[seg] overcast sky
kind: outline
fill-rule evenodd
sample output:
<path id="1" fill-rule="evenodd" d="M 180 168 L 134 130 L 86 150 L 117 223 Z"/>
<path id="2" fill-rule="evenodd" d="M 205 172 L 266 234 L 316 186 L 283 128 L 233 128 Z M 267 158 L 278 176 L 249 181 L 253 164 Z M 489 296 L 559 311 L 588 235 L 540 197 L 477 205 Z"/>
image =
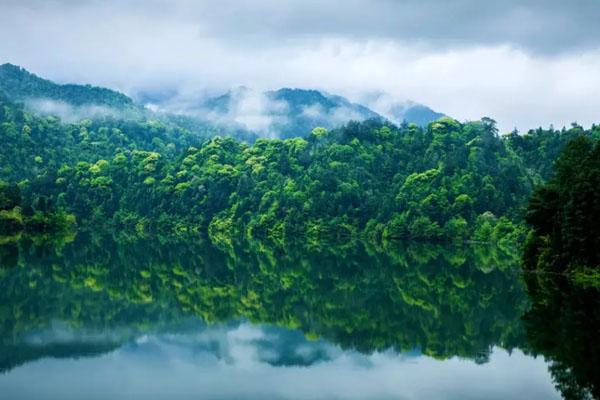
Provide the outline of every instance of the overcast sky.
<path id="1" fill-rule="evenodd" d="M 387 92 L 396 100 L 415 100 L 461 120 L 488 116 L 498 120 L 502 131 L 518 127 L 520 131 L 539 126 L 563 126 L 575 121 L 587 126 L 600 120 L 600 0 L 493 1 L 471 0 L 297 0 L 236 0 L 139 0 L 92 1 L 78 0 L 0 0 L 0 61 L 18 64 L 41 76 L 62 82 L 89 83 L 115 88 L 131 95 L 141 90 L 176 90 L 185 95 L 208 90 L 215 91 L 243 85 L 259 89 L 294 87 L 323 89 L 357 101 L 372 98 L 374 93 Z"/>

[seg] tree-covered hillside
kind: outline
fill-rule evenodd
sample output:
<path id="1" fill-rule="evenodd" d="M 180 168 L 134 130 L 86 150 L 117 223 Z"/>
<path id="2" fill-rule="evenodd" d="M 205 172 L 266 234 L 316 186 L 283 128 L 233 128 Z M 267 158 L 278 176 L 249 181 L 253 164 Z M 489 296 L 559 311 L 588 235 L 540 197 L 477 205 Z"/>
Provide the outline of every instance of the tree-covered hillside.
<path id="1" fill-rule="evenodd" d="M 568 130 L 533 130 L 524 135 L 500 136 L 492 119 L 462 123 L 444 117 L 424 127 L 406 123 L 398 127 L 378 119 L 350 123 L 339 129 L 314 128 L 306 138 L 262 139 L 250 144 L 231 138 L 213 137 L 218 131 L 198 131 L 195 122 L 182 116 L 159 119 L 149 112 L 136 119 L 105 117 L 64 124 L 60 119 L 35 115 L 0 92 L 0 179 L 19 186 L 28 205 L 43 197 L 60 209 L 75 213 L 80 223 L 115 225 L 135 231 L 156 230 L 196 230 L 208 232 L 215 238 L 243 235 L 288 240 L 300 237 L 314 242 L 324 237 L 342 239 L 361 235 L 371 239 L 454 240 L 472 240 L 480 242 L 516 243 L 525 234 L 524 209 L 534 187 L 550 176 L 555 158 L 570 139 L 578 137 L 600 137 L 600 128 L 596 126 L 587 131 L 575 124 Z M 295 113 L 302 113 L 304 103 L 322 99 L 319 92 L 286 90 L 271 93 L 272 99 L 299 103 Z M 15 66 L 3 66 L 7 70 L 29 76 Z M 330 106 L 332 111 L 341 100 L 329 96 Z M 43 87 L 47 82 L 34 77 L 30 79 Z M 189 123 L 190 130 L 179 125 Z"/>
<path id="2" fill-rule="evenodd" d="M 245 87 L 241 87 L 219 96 L 207 98 L 198 105 L 197 113 L 209 115 L 213 119 L 227 124 L 232 128 L 243 128 L 257 132 L 260 136 L 267 137 L 282 138 L 305 137 L 309 135 L 313 128 L 320 127 L 331 129 L 339 127 L 352 120 L 359 121 L 364 121 L 368 119 L 386 119 L 380 115 L 366 107 L 359 104 L 352 103 L 344 97 L 332 95 L 315 90 L 283 88 L 278 90 L 264 92 L 256 91 Z"/>
<path id="3" fill-rule="evenodd" d="M 522 233 L 517 224 L 533 184 L 519 158 L 497 134 L 493 121 L 485 120 L 462 124 L 446 117 L 424 129 L 412 125 L 401 128 L 375 121 L 351 124 L 338 130 L 315 129 L 308 139 L 267 140 L 262 139 L 250 146 L 229 138 L 215 138 L 198 147 L 190 147 L 176 161 L 156 151 L 121 148 L 111 158 L 66 165 L 30 186 L 32 191 L 51 193 L 58 204 L 76 213 L 82 221 L 105 224 L 109 221 L 122 226 L 173 229 L 194 227 L 216 235 L 238 233 L 275 239 L 334 237 L 340 239 L 362 234 L 372 238 L 431 240 L 473 239 L 480 241 L 499 241 L 517 237 Z"/>
<path id="4" fill-rule="evenodd" d="M 262 137 L 286 138 L 305 137 L 316 127 L 331 129 L 338 128 L 351 121 L 364 121 L 370 119 L 388 119 L 395 124 L 414 123 L 424 128 L 431 122 L 445 116 L 423 105 L 411 101 L 399 103 L 384 104 L 381 114 L 362 104 L 354 103 L 343 97 L 312 89 L 284 88 L 263 92 L 244 87 L 239 87 L 220 95 L 204 99 L 192 96 L 180 95 L 172 92 L 152 94 L 142 93 L 141 99 L 160 108 L 177 112 L 181 114 L 193 115 L 225 125 L 231 130 L 249 130 Z"/>
<path id="5" fill-rule="evenodd" d="M 535 175 L 537 179 L 545 181 L 551 177 L 554 171 L 554 162 L 558 157 L 568 142 L 580 136 L 584 136 L 596 139 L 600 139 L 600 125 L 594 125 L 588 130 L 582 129 L 584 128 L 574 122 L 569 129 L 563 128 L 559 130 L 551 128 L 547 129 L 538 128 L 534 130 L 530 130 L 525 134 L 521 134 L 515 131 L 506 136 L 510 146 L 522 159 L 524 163 L 529 169 L 531 174 Z"/>
<path id="6" fill-rule="evenodd" d="M 94 162 L 102 158 L 110 158 L 119 151 L 141 149 L 161 152 L 164 157 L 174 157 L 190 146 L 197 146 L 205 140 L 203 136 L 192 133 L 185 129 L 174 127 L 154 119 L 136 121 L 111 118 L 93 119 L 85 119 L 77 123 L 65 124 L 55 117 L 40 117 L 25 111 L 22 105 L 12 103 L 0 96 L 0 135 L 2 143 L 0 150 L 0 180 L 19 181 L 26 179 L 40 178 L 64 165 L 70 165 L 82 161 Z"/>
<path id="7" fill-rule="evenodd" d="M 137 107 L 130 98 L 123 94 L 109 89 L 87 85 L 81 85 L 69 84 L 61 85 L 39 77 L 18 66 L 10 64 L 0 65 L 0 91 L 3 91 L 8 98 L 14 101 L 24 101 L 28 99 L 49 99 L 59 101 L 76 106 L 83 106 L 87 105 L 104 106 L 118 110 L 131 110 Z"/>
<path id="8" fill-rule="evenodd" d="M 253 141 L 257 135 L 245 129 L 232 127 L 198 115 L 186 115 L 152 111 L 137 103 L 127 96 L 114 90 L 86 85 L 67 84 L 63 85 L 41 78 L 20 67 L 10 64 L 2 64 L 0 68 L 0 102 L 4 105 L 10 102 L 13 106 L 18 105 L 28 113 L 40 117 L 55 117 L 66 123 L 86 123 L 91 120 L 97 123 L 103 123 L 108 119 L 113 126 L 117 120 L 122 125 L 144 124 L 159 121 L 164 129 L 179 131 L 185 130 L 202 139 L 217 135 L 232 136 L 242 140 Z"/>

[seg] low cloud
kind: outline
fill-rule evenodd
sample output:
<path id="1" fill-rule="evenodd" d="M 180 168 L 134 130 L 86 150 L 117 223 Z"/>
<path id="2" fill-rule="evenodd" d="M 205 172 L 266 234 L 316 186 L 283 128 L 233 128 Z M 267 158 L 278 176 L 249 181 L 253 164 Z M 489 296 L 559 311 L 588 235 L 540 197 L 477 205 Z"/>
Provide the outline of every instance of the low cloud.
<path id="1" fill-rule="evenodd" d="M 101 105 L 94 105 L 74 106 L 65 102 L 44 98 L 32 98 L 24 101 L 25 106 L 28 110 L 44 116 L 56 116 L 66 123 L 75 123 L 87 118 L 97 118 L 110 117 L 117 118 L 123 116 L 121 111 Z"/>
<path id="2" fill-rule="evenodd" d="M 192 116 L 220 127 L 227 129 L 243 129 L 251 131 L 263 137 L 275 138 L 279 136 L 275 127 L 286 123 L 289 110 L 287 102 L 272 99 L 267 93 L 245 87 L 239 87 L 229 91 L 223 95 L 217 96 L 213 93 L 198 91 L 179 93 L 156 103 L 148 103 L 144 105 L 152 111 L 167 112 Z"/>
<path id="3" fill-rule="evenodd" d="M 322 121 L 326 122 L 331 126 L 340 126 L 350 121 L 361 121 L 365 119 L 365 115 L 350 107 L 344 106 L 340 106 L 327 110 L 319 104 L 313 104 L 302 108 L 302 116 L 309 118 L 316 121 Z"/>
<path id="4" fill-rule="evenodd" d="M 225 115 L 226 118 L 264 136 L 272 137 L 276 137 L 277 133 L 273 129 L 274 125 L 279 124 L 283 124 L 287 121 L 288 104 L 284 101 L 277 101 L 269 98 L 265 93 L 249 89 L 243 88 L 231 92 L 231 97 L 228 111 Z"/>

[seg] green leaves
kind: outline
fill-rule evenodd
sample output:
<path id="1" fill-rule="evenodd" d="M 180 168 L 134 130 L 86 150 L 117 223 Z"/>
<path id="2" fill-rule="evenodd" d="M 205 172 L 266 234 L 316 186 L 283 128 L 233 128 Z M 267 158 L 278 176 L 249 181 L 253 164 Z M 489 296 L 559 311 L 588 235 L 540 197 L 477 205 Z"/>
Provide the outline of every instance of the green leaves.
<path id="1" fill-rule="evenodd" d="M 581 136 L 568 143 L 555 164 L 555 173 L 548 183 L 537 188 L 531 198 L 526 215 L 527 222 L 534 228 L 534 234 L 528 240 L 527 260 L 530 268 L 545 268 L 560 271 L 590 267 L 597 269 L 600 265 L 600 228 L 598 224 L 600 217 L 600 141 L 595 141 L 585 136 Z"/>

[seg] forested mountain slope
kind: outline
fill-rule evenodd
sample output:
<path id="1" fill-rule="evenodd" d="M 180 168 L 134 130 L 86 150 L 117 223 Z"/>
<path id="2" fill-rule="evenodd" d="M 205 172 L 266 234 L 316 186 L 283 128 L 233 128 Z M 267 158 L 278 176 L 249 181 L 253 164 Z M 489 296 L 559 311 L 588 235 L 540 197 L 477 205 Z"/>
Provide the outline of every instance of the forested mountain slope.
<path id="1" fill-rule="evenodd" d="M 154 112 L 135 102 L 129 97 L 119 92 L 105 88 L 88 85 L 67 84 L 63 85 L 41 78 L 20 67 L 10 64 L 2 64 L 0 68 L 0 102 L 22 105 L 24 110 L 39 117 L 58 117 L 62 122 L 76 124 L 90 120 L 99 123 L 118 124 L 124 125 L 138 123 L 142 124 L 157 121 L 166 128 L 176 130 L 186 130 L 198 137 L 204 139 L 219 134 L 225 136 L 231 135 L 241 139 L 253 141 L 256 135 L 244 129 L 232 129 L 209 119 L 191 115 L 182 115 L 163 112 Z"/>
<path id="2" fill-rule="evenodd" d="M 10 64 L 2 64 L 0 68 L 0 91 L 3 91 L 10 100 L 15 101 L 42 100 L 40 99 L 57 101 L 74 106 L 101 106 L 120 111 L 128 110 L 132 111 L 138 108 L 130 98 L 123 94 L 109 89 L 87 85 L 66 84 L 61 85 L 39 77 L 18 66 Z"/>
<path id="3" fill-rule="evenodd" d="M 187 130 L 171 126 L 157 120 L 122 120 L 113 118 L 85 119 L 77 123 L 65 124 L 55 117 L 40 117 L 25 111 L 23 106 L 9 102 L 0 95 L 0 135 L 2 142 L 0 149 L 0 179 L 15 181 L 45 176 L 48 172 L 56 170 L 62 166 L 84 161 L 94 162 L 102 158 L 110 158 L 118 151 L 136 149 L 158 151 L 166 157 L 173 157 L 188 147 L 201 144 L 204 138 Z"/>
<path id="4" fill-rule="evenodd" d="M 339 129 L 312 128 L 312 133 L 305 138 L 259 139 L 251 145 L 233 138 L 212 137 L 216 132 L 202 134 L 147 115 L 135 120 L 109 117 L 86 119 L 73 123 L 65 123 L 54 117 L 39 116 L 26 111 L 23 105 L 15 104 L 6 93 L 0 93 L 0 180 L 19 185 L 26 204 L 36 204 L 41 196 L 51 204 L 74 213 L 80 223 L 116 225 L 141 232 L 152 230 L 206 230 L 216 237 L 240 234 L 279 240 L 331 237 L 341 239 L 360 235 L 380 239 L 515 241 L 524 234 L 524 210 L 534 187 L 550 177 L 555 158 L 570 139 L 582 136 L 600 138 L 600 128 L 595 125 L 588 131 L 575 124 L 569 129 L 533 130 L 524 135 L 500 136 L 492 119 L 463 123 L 444 117 L 423 128 L 410 123 L 397 127 L 378 118 L 361 122 L 352 122 Z M 333 97 L 325 98 L 318 92 L 285 90 L 271 93 L 274 99 L 297 103 L 293 113 L 301 113 L 307 103 L 326 101 L 334 109 L 342 100 Z"/>

